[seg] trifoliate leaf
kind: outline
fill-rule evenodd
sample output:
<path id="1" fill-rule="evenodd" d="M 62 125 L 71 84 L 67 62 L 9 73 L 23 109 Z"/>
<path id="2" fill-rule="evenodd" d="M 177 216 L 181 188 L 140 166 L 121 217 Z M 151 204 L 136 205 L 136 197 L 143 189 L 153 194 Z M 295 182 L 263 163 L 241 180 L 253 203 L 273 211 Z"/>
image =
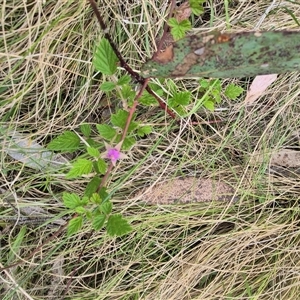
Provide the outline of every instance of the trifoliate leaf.
<path id="1" fill-rule="evenodd" d="M 116 215 L 110 215 L 108 219 L 106 227 L 107 227 L 107 233 L 111 236 L 121 236 L 132 231 L 132 229 L 127 220 L 122 217 L 122 215 L 118 214 L 114 214 Z"/>
<path id="2" fill-rule="evenodd" d="M 131 80 L 131 77 L 129 75 L 125 75 L 121 77 L 120 77 L 117 82 L 117 85 L 122 85 L 129 84 Z"/>
<path id="3" fill-rule="evenodd" d="M 87 147 L 87 151 L 90 156 L 97 158 L 100 156 L 99 150 L 93 147 Z"/>
<path id="4" fill-rule="evenodd" d="M 114 138 L 116 134 L 116 130 L 112 127 L 106 124 L 97 124 L 96 127 L 100 135 L 105 139 L 110 141 Z"/>
<path id="5" fill-rule="evenodd" d="M 105 91 L 103 92 L 108 92 L 113 90 L 115 87 L 116 86 L 114 82 L 105 82 L 100 85 L 100 90 Z"/>
<path id="6" fill-rule="evenodd" d="M 101 215 L 97 215 L 93 218 L 92 225 L 94 230 L 100 230 L 103 226 L 105 222 L 106 218 L 106 216 L 102 214 Z"/>
<path id="7" fill-rule="evenodd" d="M 80 139 L 74 132 L 68 131 L 66 131 L 54 139 L 48 144 L 47 148 L 50 150 L 66 152 L 73 152 L 79 149 Z"/>
<path id="8" fill-rule="evenodd" d="M 66 174 L 66 178 L 75 178 L 85 174 L 89 174 L 92 170 L 92 166 L 93 166 L 92 162 L 86 159 L 78 159 L 73 163 L 70 171 Z"/>
<path id="9" fill-rule="evenodd" d="M 80 130 L 85 137 L 89 137 L 91 133 L 91 127 L 90 125 L 85 123 L 86 124 L 81 124 L 80 126 Z"/>
<path id="10" fill-rule="evenodd" d="M 229 84 L 226 88 L 225 90 L 225 94 L 229 99 L 234 100 L 235 100 L 243 93 L 244 89 L 241 87 L 237 85 L 233 84 Z"/>
<path id="11" fill-rule="evenodd" d="M 118 59 L 107 39 L 103 38 L 100 42 L 95 52 L 93 59 L 93 64 L 96 70 L 97 70 L 107 75 L 112 75 L 116 72 Z"/>
<path id="12" fill-rule="evenodd" d="M 73 193 L 68 193 L 64 192 L 62 197 L 64 205 L 68 208 L 73 209 L 77 207 L 78 206 L 82 205 L 82 203 L 79 196 L 77 194 Z"/>
<path id="13" fill-rule="evenodd" d="M 84 196 L 91 197 L 93 193 L 95 193 L 101 182 L 101 177 L 100 179 L 97 175 L 97 177 L 92 178 L 90 182 L 87 185 L 85 189 Z"/>
<path id="14" fill-rule="evenodd" d="M 99 206 L 101 207 L 99 207 L 102 212 L 106 215 L 110 214 L 112 210 L 112 203 L 110 201 L 106 201 Z"/>
<path id="15" fill-rule="evenodd" d="M 75 218 L 70 220 L 68 226 L 67 230 L 67 234 L 68 236 L 72 235 L 76 233 L 81 229 L 83 224 L 83 220 L 82 216 L 79 216 Z"/>
<path id="16" fill-rule="evenodd" d="M 143 136 L 151 133 L 152 131 L 152 127 L 150 125 L 146 125 L 144 126 L 140 126 L 137 131 L 137 133 L 140 137 L 144 137 Z"/>

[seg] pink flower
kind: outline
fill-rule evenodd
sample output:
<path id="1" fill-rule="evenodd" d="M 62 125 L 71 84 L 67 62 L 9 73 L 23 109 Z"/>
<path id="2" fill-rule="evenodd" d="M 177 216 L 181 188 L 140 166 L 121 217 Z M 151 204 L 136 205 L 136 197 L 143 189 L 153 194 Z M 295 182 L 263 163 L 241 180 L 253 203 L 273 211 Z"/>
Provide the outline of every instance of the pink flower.
<path id="1" fill-rule="evenodd" d="M 106 150 L 105 152 L 101 154 L 101 158 L 107 159 L 111 160 L 111 161 L 114 167 L 116 164 L 117 160 L 121 159 L 125 159 L 129 157 L 128 156 L 120 151 L 122 143 L 123 142 L 118 143 L 117 145 L 113 147 L 108 144 L 105 142 L 104 142 Z"/>

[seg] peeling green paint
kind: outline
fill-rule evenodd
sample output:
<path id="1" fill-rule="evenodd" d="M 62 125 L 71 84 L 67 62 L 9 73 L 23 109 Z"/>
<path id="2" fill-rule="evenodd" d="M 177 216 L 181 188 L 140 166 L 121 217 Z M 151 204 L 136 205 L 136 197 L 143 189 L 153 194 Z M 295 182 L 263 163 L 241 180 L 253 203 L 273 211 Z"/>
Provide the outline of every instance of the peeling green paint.
<path id="1" fill-rule="evenodd" d="M 243 32 L 239 33 L 222 33 L 214 31 L 206 34 L 191 35 L 175 42 L 163 53 L 158 54 L 157 57 L 147 62 L 142 66 L 141 75 L 145 77 L 181 77 L 185 78 L 192 77 L 205 77 L 226 78 L 245 77 L 269 74 L 275 74 L 300 70 L 300 32 L 294 31 Z"/>

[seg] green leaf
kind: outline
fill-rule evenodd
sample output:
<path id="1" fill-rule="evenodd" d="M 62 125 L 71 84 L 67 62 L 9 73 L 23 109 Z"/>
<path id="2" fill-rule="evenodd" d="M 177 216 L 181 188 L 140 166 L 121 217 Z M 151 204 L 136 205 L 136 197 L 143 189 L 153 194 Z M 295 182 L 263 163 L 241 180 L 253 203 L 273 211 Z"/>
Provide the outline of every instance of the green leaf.
<path id="1" fill-rule="evenodd" d="M 107 75 L 112 75 L 116 72 L 118 59 L 107 39 L 103 38 L 100 42 L 95 52 L 93 60 L 93 64 L 96 70 L 97 70 Z"/>
<path id="2" fill-rule="evenodd" d="M 85 174 L 89 174 L 92 170 L 92 166 L 93 166 L 92 162 L 86 159 L 79 159 L 73 163 L 72 164 L 71 170 L 66 174 L 66 178 L 70 179 L 71 178 L 75 178 Z"/>
<path id="3" fill-rule="evenodd" d="M 205 4 L 206 0 L 189 0 L 190 7 L 192 11 L 192 13 L 198 16 L 199 16 L 204 13 L 204 9 L 203 4 L 204 2 Z"/>
<path id="4" fill-rule="evenodd" d="M 80 126 L 80 130 L 85 137 L 89 137 L 91 133 L 91 127 L 90 125 L 85 123 L 86 124 L 81 124 Z"/>
<path id="5" fill-rule="evenodd" d="M 108 92 L 113 90 L 115 87 L 116 86 L 114 82 L 105 82 L 100 85 L 100 90 L 105 91 L 103 92 Z"/>
<path id="6" fill-rule="evenodd" d="M 103 159 L 99 158 L 97 161 L 96 166 L 98 174 L 99 173 L 104 175 L 106 173 L 107 169 L 107 164 Z"/>
<path id="7" fill-rule="evenodd" d="M 112 202 L 110 201 L 106 201 L 99 206 L 101 207 L 99 207 L 102 212 L 106 215 L 110 214 L 112 210 Z"/>
<path id="8" fill-rule="evenodd" d="M 123 129 L 125 126 L 129 113 L 127 111 L 123 110 L 118 110 L 116 113 L 111 115 L 111 121 L 114 126 L 118 127 Z"/>
<path id="9" fill-rule="evenodd" d="M 99 150 L 95 148 L 91 147 L 87 147 L 87 151 L 90 156 L 97 158 L 100 156 Z"/>
<path id="10" fill-rule="evenodd" d="M 120 97 L 124 99 L 127 99 L 129 101 L 134 99 L 136 95 L 136 93 L 132 88 L 130 85 L 126 84 L 123 84 L 125 85 L 122 85 L 120 92 Z"/>
<path id="11" fill-rule="evenodd" d="M 211 111 L 214 111 L 215 110 L 215 106 L 214 101 L 210 100 L 206 100 L 203 104 L 205 108 L 206 108 Z"/>
<path id="12" fill-rule="evenodd" d="M 87 185 L 85 189 L 84 196 L 88 197 L 89 199 L 92 195 L 92 194 L 96 192 L 101 182 L 101 177 L 100 179 L 97 175 L 97 177 L 93 177 L 89 183 Z"/>
<path id="13" fill-rule="evenodd" d="M 79 206 L 75 208 L 75 212 L 79 214 L 85 214 L 86 213 L 86 209 L 82 206 Z"/>
<path id="14" fill-rule="evenodd" d="M 117 84 L 117 85 L 121 86 L 122 85 L 129 84 L 131 80 L 131 77 L 128 75 L 124 75 L 118 79 Z"/>
<path id="15" fill-rule="evenodd" d="M 133 137 L 127 137 L 129 136 L 125 137 L 125 138 L 122 145 L 122 149 L 126 150 L 130 150 L 132 147 L 136 142 L 135 138 Z"/>
<path id="16" fill-rule="evenodd" d="M 189 92 L 181 92 L 174 94 L 173 98 L 172 98 L 174 102 L 178 104 L 179 105 L 184 105 L 184 106 L 189 104 L 190 103 L 190 99 L 191 93 Z"/>
<path id="17" fill-rule="evenodd" d="M 105 139 L 111 141 L 115 136 L 117 132 L 116 131 L 114 128 L 106 124 L 97 124 L 96 127 L 100 135 Z"/>
<path id="18" fill-rule="evenodd" d="M 107 201 L 112 198 L 110 196 L 107 192 L 107 188 L 106 187 L 102 187 L 99 192 L 99 194 L 102 200 L 105 201 Z"/>
<path id="19" fill-rule="evenodd" d="M 96 204 L 100 204 L 102 201 L 102 200 L 99 194 L 97 193 L 93 193 L 91 197 L 90 198 L 91 201 Z"/>
<path id="20" fill-rule="evenodd" d="M 158 103 L 156 99 L 150 94 L 146 91 L 144 91 L 144 92 L 140 98 L 138 99 L 139 103 L 140 103 L 146 106 L 157 105 Z"/>
<path id="21" fill-rule="evenodd" d="M 151 133 L 152 131 L 152 127 L 150 125 L 146 125 L 144 126 L 140 126 L 138 129 L 137 134 L 141 137 L 145 136 L 146 135 Z"/>
<path id="22" fill-rule="evenodd" d="M 83 224 L 83 220 L 82 216 L 78 216 L 78 217 L 71 219 L 69 222 L 67 230 L 67 234 L 68 236 L 72 235 L 76 233 L 81 229 Z"/>
<path id="23" fill-rule="evenodd" d="M 109 216 L 106 227 L 107 227 L 107 233 L 111 236 L 121 236 L 128 233 L 132 231 L 132 229 L 127 220 L 122 217 L 123 216 L 119 214 L 115 214 Z"/>
<path id="24" fill-rule="evenodd" d="M 168 24 L 171 28 L 171 33 L 174 39 L 177 40 L 183 38 L 188 30 L 193 29 L 189 20 L 183 20 L 180 22 L 179 22 L 174 18 L 170 18 L 168 22 Z"/>
<path id="25" fill-rule="evenodd" d="M 54 139 L 49 143 L 47 147 L 49 150 L 67 152 L 73 152 L 79 149 L 80 139 L 74 132 L 68 131 L 66 131 Z"/>
<path id="26" fill-rule="evenodd" d="M 73 209 L 74 209 L 78 206 L 82 205 L 82 203 L 79 196 L 77 194 L 73 193 L 68 193 L 64 192 L 62 197 L 64 205 L 68 208 Z"/>
<path id="27" fill-rule="evenodd" d="M 225 94 L 229 99 L 234 100 L 235 100 L 243 93 L 244 89 L 241 87 L 237 85 L 233 84 L 229 84 L 226 88 L 225 90 Z"/>
<path id="28" fill-rule="evenodd" d="M 94 230 L 100 230 L 103 226 L 105 222 L 106 218 L 106 216 L 104 215 L 98 215 L 93 218 L 92 225 Z"/>

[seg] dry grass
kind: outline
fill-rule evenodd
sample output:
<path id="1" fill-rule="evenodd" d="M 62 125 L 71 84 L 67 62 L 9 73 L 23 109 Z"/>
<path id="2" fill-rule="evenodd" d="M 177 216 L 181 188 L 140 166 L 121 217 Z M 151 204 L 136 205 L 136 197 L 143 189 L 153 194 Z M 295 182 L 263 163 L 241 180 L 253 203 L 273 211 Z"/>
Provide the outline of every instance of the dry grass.
<path id="1" fill-rule="evenodd" d="M 132 149 L 131 159 L 117 167 L 110 178 L 109 186 L 115 193 L 115 209 L 124 213 L 132 222 L 134 231 L 127 237 L 112 239 L 101 232 L 94 234 L 88 242 L 79 266 L 77 260 L 90 230 L 87 225 L 76 237 L 68 238 L 62 235 L 48 243 L 32 258 L 13 268 L 1 273 L 0 298 L 5 300 L 16 299 L 237 299 L 297 299 L 300 293 L 299 188 L 299 176 L 273 176 L 268 171 L 268 157 L 265 163 L 254 167 L 247 163 L 253 151 L 286 147 L 299 147 L 299 141 L 292 139 L 292 132 L 299 130 L 300 94 L 299 73 L 282 75 L 250 111 L 245 109 L 242 102 L 230 102 L 225 99 L 221 106 L 227 110 L 212 112 L 199 110 L 194 119 L 202 122 L 221 118 L 222 123 L 191 126 L 184 120 L 180 126 L 171 124 L 169 118 L 155 108 L 139 112 L 139 119 L 146 123 L 154 124 L 154 132 Z M 76 129 L 82 122 L 101 123 L 101 110 L 110 100 L 98 88 L 103 78 L 94 72 L 91 62 L 93 47 L 102 34 L 88 4 L 84 1 L 26 1 L 11 0 L 2 2 L 0 54 L 1 67 L 0 124 L 27 134 L 45 145 L 56 135 L 67 129 Z M 62 222 L 64 211 L 60 195 L 63 190 L 81 193 L 87 180 L 67 181 L 62 174 L 32 170 L 12 159 L 4 152 L 9 139 L 3 135 L 1 157 L 1 204 L 0 211 L 1 247 L 0 262 L 2 266 L 23 258 L 48 239 L 58 228 L 45 221 L 39 224 L 21 224 L 20 208 L 40 209 L 52 218 Z M 101 11 L 119 48 L 133 68 L 138 70 L 142 62 L 153 53 L 155 37 L 161 32 L 168 8 L 167 1 L 115 1 L 101 0 Z M 240 199 L 236 204 L 210 202 L 179 205 L 144 206 L 134 195 L 143 188 L 183 174 L 220 179 L 232 185 Z M 195 26 L 204 30 L 213 26 L 223 30 L 230 25 L 231 30 L 250 30 L 260 25 L 259 29 L 297 29 L 297 25 L 283 7 L 264 17 L 264 13 L 273 1 L 232 1 L 226 13 L 222 1 L 214 1 L 213 8 L 208 7 L 204 17 L 195 21 Z M 300 6 L 289 1 L 276 1 L 291 11 L 300 20 Z M 196 82 L 184 80 L 177 83 L 183 89 L 194 89 Z M 77 267 L 66 296 L 62 296 L 67 287 L 68 279 Z M 17 211 L 8 205 L 8 200 L 16 207 Z M 247 86 L 244 79 L 240 84 Z"/>

